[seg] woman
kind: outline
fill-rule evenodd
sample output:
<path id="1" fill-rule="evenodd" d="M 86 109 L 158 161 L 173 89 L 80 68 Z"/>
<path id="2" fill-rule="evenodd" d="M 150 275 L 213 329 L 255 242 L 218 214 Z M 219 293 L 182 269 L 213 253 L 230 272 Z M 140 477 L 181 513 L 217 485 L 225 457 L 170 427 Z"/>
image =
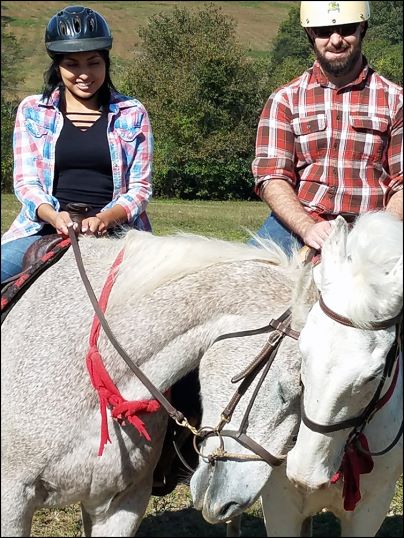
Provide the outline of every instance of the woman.
<path id="1" fill-rule="evenodd" d="M 126 225 L 151 232 L 151 226 L 145 211 L 151 194 L 151 171 L 153 148 L 153 137 L 147 112 L 141 102 L 118 93 L 111 82 L 109 51 L 112 45 L 112 37 L 107 22 L 99 13 L 81 6 L 70 6 L 51 17 L 46 30 L 45 45 L 53 63 L 45 74 L 45 86 L 43 94 L 25 98 L 18 107 L 14 135 L 14 191 L 22 206 L 20 213 L 2 238 L 1 259 L 1 282 L 21 272 L 24 254 L 30 245 L 43 235 L 54 233 L 66 235 L 72 223 L 68 203 L 85 204 L 88 212 L 81 224 L 81 232 L 99 235 L 110 233 L 119 226 Z"/>

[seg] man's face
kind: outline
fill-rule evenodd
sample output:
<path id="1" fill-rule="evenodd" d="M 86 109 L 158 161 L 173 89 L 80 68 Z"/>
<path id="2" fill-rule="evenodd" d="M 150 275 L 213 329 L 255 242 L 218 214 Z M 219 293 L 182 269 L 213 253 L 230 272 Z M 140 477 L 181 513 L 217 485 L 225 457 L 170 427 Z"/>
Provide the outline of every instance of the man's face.
<path id="1" fill-rule="evenodd" d="M 321 66 L 325 72 L 335 76 L 340 76 L 348 74 L 361 56 L 361 35 L 363 28 L 362 23 L 354 23 L 350 24 L 340 25 L 325 27 L 313 27 L 307 29 L 313 40 L 315 54 Z"/>

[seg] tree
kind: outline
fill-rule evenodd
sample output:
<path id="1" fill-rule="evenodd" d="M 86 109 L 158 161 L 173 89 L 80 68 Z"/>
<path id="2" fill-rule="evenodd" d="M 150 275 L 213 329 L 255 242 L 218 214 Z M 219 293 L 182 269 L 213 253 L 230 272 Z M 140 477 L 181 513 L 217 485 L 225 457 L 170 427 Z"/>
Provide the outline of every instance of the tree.
<path id="1" fill-rule="evenodd" d="M 6 95 L 11 95 L 18 82 L 23 80 L 15 68 L 16 60 L 21 53 L 21 49 L 14 35 L 7 31 L 8 18 L 1 15 L 1 27 L 2 31 L 1 42 L 1 89 L 2 93 L 1 100 L 1 151 L 2 155 L 1 164 L 1 192 L 9 192 L 12 190 L 13 161 L 13 154 L 12 141 L 16 110 L 16 101 L 11 97 L 6 97 Z"/>
<path id="2" fill-rule="evenodd" d="M 156 142 L 155 149 L 154 193 L 158 196 L 214 199 L 247 198 L 252 195 L 251 163 L 253 158 L 256 127 L 263 100 L 260 81 L 263 75 L 262 63 L 251 60 L 237 42 L 234 22 L 212 4 L 206 5 L 194 12 L 176 7 L 173 11 L 152 17 L 147 27 L 143 28 L 140 33 L 144 55 L 135 58 L 123 84 L 124 91 L 139 98 L 149 110 Z"/>
<path id="3" fill-rule="evenodd" d="M 385 1 L 387 0 L 379 1 L 373 0 L 371 3 L 371 17 L 369 21 L 369 27 L 366 39 L 372 40 L 381 38 L 391 45 L 402 44 L 403 38 L 403 1 Z"/>
<path id="4" fill-rule="evenodd" d="M 1 18 L 1 88 L 2 94 L 14 90 L 18 82 L 22 82 L 23 80 L 22 76 L 16 71 L 17 60 L 21 57 L 21 48 L 15 36 L 9 32 L 7 26 L 8 26 L 9 18 L 2 15 Z"/>
<path id="5" fill-rule="evenodd" d="M 390 80 L 401 85 L 403 84 L 403 56 L 402 51 L 403 29 L 403 1 L 371 1 L 371 16 L 368 31 L 363 46 L 363 51 L 369 62 L 378 72 Z"/>

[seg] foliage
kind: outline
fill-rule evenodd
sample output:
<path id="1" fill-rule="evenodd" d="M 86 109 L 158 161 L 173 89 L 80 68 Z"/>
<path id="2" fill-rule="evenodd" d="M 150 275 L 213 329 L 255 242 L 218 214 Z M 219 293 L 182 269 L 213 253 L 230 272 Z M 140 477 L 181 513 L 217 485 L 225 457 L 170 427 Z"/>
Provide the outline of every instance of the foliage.
<path id="1" fill-rule="evenodd" d="M 263 63 L 249 59 L 236 40 L 234 23 L 212 4 L 205 5 L 196 12 L 176 7 L 170 12 L 152 17 L 147 27 L 141 30 L 144 54 L 135 59 L 123 85 L 125 92 L 138 98 L 144 103 L 151 117 L 156 144 L 155 157 L 154 191 L 157 196 L 210 199 L 248 198 L 252 193 L 251 163 L 253 156 L 256 126 L 263 98 L 260 94 Z"/>
<path id="2" fill-rule="evenodd" d="M 1 101 L 1 148 L 2 152 L 1 167 L 1 192 L 11 192 L 13 183 L 13 152 L 12 143 L 16 109 L 16 105 L 9 101 L 6 101 L 2 96 Z"/>
<path id="3" fill-rule="evenodd" d="M 390 45 L 402 45 L 403 37 L 403 1 L 385 1 L 373 0 L 371 3 L 371 17 L 369 21 L 369 27 L 366 39 L 370 40 L 382 38 L 384 41 Z"/>
<path id="4" fill-rule="evenodd" d="M 400 85 L 403 85 L 403 56 L 402 51 L 403 29 L 403 1 L 371 1 L 371 17 L 367 34 L 363 46 L 363 51 L 372 67 L 381 74 L 390 80 Z"/>
<path id="5" fill-rule="evenodd" d="M 1 100 L 1 152 L 2 156 L 1 163 L 1 192 L 11 192 L 12 188 L 13 164 L 13 156 L 12 141 L 16 109 L 16 104 L 12 99 L 4 97 L 6 92 L 11 94 L 21 79 L 17 74 L 15 69 L 16 61 L 21 54 L 21 48 L 17 40 L 13 34 L 8 31 L 8 17 L 1 15 L 1 86 L 2 93 Z"/>
<path id="6" fill-rule="evenodd" d="M 21 78 L 16 71 L 16 67 L 18 59 L 21 58 L 21 48 L 15 36 L 7 30 L 9 18 L 2 15 L 1 18 L 1 87 L 2 93 L 11 90 L 11 91 L 17 86 L 17 82 L 22 82 Z"/>

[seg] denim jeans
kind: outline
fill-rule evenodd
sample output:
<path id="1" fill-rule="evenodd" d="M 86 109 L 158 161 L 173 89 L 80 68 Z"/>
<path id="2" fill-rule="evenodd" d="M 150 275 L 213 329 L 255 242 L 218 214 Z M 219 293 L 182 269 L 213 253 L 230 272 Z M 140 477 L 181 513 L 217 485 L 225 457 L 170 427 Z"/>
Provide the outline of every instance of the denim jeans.
<path id="1" fill-rule="evenodd" d="M 256 235 L 265 239 L 271 239 L 277 244 L 290 256 L 292 252 L 292 247 L 299 248 L 304 244 L 299 237 L 292 232 L 272 213 L 271 213 L 261 226 Z M 259 244 L 253 238 L 248 241 L 248 244 L 257 245 Z"/>
<path id="2" fill-rule="evenodd" d="M 42 237 L 42 234 L 36 234 L 11 241 L 1 246 L 1 282 L 11 277 L 16 275 L 22 271 L 23 258 L 26 251 L 34 242 Z"/>

